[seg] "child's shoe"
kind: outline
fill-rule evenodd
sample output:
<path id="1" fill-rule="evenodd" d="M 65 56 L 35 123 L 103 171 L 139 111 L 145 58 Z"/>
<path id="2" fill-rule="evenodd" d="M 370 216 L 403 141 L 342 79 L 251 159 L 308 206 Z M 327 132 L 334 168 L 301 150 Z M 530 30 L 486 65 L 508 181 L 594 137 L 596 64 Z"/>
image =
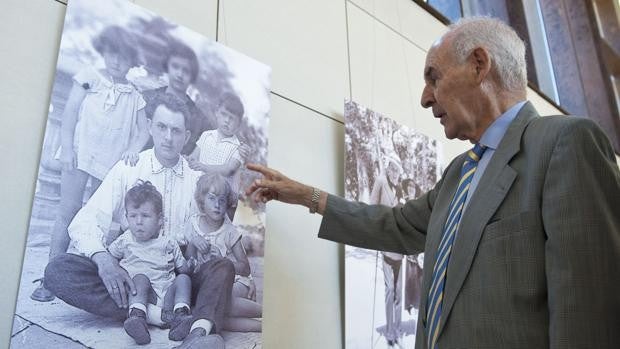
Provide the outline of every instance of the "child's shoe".
<path id="1" fill-rule="evenodd" d="M 161 317 L 163 324 L 161 327 L 163 329 L 170 329 L 171 327 L 171 323 L 173 322 L 174 318 L 174 314 L 173 310 L 162 310 Z"/>
<path id="2" fill-rule="evenodd" d="M 150 335 L 146 321 L 146 313 L 139 309 L 133 308 L 130 310 L 129 317 L 125 321 L 123 326 L 127 334 L 135 340 L 137 344 L 142 345 L 150 343 L 151 340 Z"/>
<path id="3" fill-rule="evenodd" d="M 192 320 L 193 318 L 190 314 L 190 310 L 186 307 L 182 307 L 175 310 L 173 319 L 170 323 L 169 339 L 175 341 L 180 341 L 184 339 L 189 333 L 190 328 L 193 322 Z"/>

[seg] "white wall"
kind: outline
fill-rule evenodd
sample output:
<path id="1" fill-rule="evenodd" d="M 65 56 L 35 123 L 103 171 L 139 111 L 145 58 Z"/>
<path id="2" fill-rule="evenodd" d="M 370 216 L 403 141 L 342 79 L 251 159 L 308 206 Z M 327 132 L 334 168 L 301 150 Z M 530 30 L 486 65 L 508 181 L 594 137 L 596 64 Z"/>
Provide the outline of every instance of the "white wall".
<path id="1" fill-rule="evenodd" d="M 430 112 L 420 108 L 419 99 L 423 86 L 422 71 L 426 50 L 437 36 L 445 31 L 446 27 L 410 0 L 313 0 L 264 0 L 260 1 L 226 0 L 218 0 L 136 0 L 135 2 L 194 30 L 223 43 L 272 67 L 272 116 L 269 134 L 269 164 L 290 176 L 337 194 L 343 194 L 343 100 L 349 98 L 442 141 L 443 131 Z M 0 153 L 6 158 L 1 173 L 3 185 L 0 189 L 0 221 L 3 225 L 0 278 L 0 348 L 8 346 L 19 276 L 52 83 L 62 28 L 65 6 L 53 0 L 11 0 L 3 2 L 0 26 L 0 61 L 2 65 L 2 82 L 0 86 L 0 114 L 3 126 L 0 130 Z M 343 348 L 343 249 L 336 244 L 315 238 L 321 217 L 307 214 L 306 209 L 275 203 L 268 207 L 268 228 L 266 245 L 264 303 L 264 348 Z M 444 141 L 444 163 L 467 148 L 467 144 L 459 141 Z M 559 113 L 531 90 L 529 96 L 542 114 Z"/>

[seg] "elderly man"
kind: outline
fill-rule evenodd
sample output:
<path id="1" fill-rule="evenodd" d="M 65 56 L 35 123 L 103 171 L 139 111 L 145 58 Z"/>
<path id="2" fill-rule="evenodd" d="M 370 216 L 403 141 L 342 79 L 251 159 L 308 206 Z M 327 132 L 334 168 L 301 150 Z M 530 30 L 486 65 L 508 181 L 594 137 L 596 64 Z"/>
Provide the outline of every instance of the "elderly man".
<path id="1" fill-rule="evenodd" d="M 294 181 L 274 170 L 254 165 L 248 167 L 264 174 L 246 190 L 254 193 L 256 200 L 274 200 L 303 205 L 323 215 L 319 237 L 361 247 L 407 254 L 425 253 L 423 288 L 415 348 L 620 348 L 620 175 L 610 143 L 601 130 L 588 119 L 563 116 L 540 117 L 526 98 L 526 73 L 523 43 L 512 29 L 496 20 L 485 18 L 470 18 L 456 23 L 428 52 L 424 73 L 426 84 L 421 97 L 422 106 L 429 108 L 444 127 L 446 137 L 472 141 L 474 147 L 451 162 L 435 187 L 419 198 L 397 207 L 353 203 Z"/>
<path id="2" fill-rule="evenodd" d="M 59 256 L 48 265 L 45 272 L 45 287 L 51 290 L 61 299 L 67 303 L 91 313 L 120 320 L 126 319 L 128 314 L 128 292 L 135 294 L 135 287 L 131 278 L 106 249 L 107 245 L 118 236 L 118 228 L 124 230 L 127 226 L 125 215 L 124 198 L 127 191 L 139 180 L 151 182 L 163 196 L 164 223 L 160 234 L 174 237 L 182 246 L 186 243 L 183 233 L 184 224 L 191 213 L 192 200 L 198 173 L 190 169 L 180 152 L 191 135 L 186 127 L 189 113 L 185 104 L 170 94 L 162 94 L 152 100 L 153 116 L 149 126 L 154 143 L 154 147 L 141 153 L 135 166 L 128 165 L 121 161 L 110 170 L 101 185 L 88 202 L 76 215 L 69 227 L 71 242 L 70 253 Z M 234 276 L 234 265 L 227 259 L 222 258 L 207 262 L 192 277 L 194 299 L 193 318 L 187 318 L 171 330 L 176 340 L 186 339 L 181 348 L 211 344 L 214 348 L 223 347 L 223 339 L 218 335 L 208 335 L 220 331 L 229 306 Z M 147 311 L 149 323 L 162 324 L 160 309 L 151 305 Z"/>

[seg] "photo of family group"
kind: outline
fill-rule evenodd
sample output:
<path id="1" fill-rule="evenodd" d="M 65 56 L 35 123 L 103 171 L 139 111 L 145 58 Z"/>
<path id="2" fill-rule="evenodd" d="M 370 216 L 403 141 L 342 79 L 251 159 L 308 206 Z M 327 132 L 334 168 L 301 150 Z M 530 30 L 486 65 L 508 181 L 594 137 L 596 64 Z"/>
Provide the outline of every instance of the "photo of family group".
<path id="1" fill-rule="evenodd" d="M 43 143 L 12 334 L 32 325 L 40 329 L 25 336 L 13 336 L 10 348 L 44 347 L 51 333 L 73 340 L 78 348 L 149 348 L 194 347 L 208 337 L 214 348 L 261 348 L 265 209 L 245 196 L 244 189 L 258 176 L 245 169 L 247 163 L 267 164 L 267 130 L 270 108 L 270 68 L 199 34 L 124 0 L 97 1 L 71 0 L 67 8 Z"/>
<path id="2" fill-rule="evenodd" d="M 345 103 L 345 195 L 346 199 L 372 204 L 379 204 L 393 207 L 416 198 L 432 188 L 439 179 L 441 174 L 439 167 L 440 144 L 427 136 L 409 128 L 398 124 L 393 120 L 351 101 Z M 407 256 L 391 252 L 369 250 L 350 246 L 345 246 L 345 341 L 347 349 L 370 348 L 410 348 L 414 346 L 422 280 L 423 254 Z"/>

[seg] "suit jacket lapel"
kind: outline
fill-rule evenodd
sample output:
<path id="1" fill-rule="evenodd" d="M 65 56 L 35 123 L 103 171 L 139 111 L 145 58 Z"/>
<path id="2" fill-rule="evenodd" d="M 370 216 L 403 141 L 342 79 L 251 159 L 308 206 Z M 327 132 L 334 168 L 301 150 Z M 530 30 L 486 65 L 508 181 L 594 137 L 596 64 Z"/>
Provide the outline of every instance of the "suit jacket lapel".
<path id="1" fill-rule="evenodd" d="M 487 167 L 461 219 L 460 226 L 452 250 L 447 272 L 439 335 L 446 323 L 458 294 L 470 269 L 484 228 L 505 197 L 517 175 L 516 171 L 509 166 L 508 162 L 519 152 L 521 137 L 529 121 L 538 115 L 529 101 L 522 108 L 506 132 Z"/>

